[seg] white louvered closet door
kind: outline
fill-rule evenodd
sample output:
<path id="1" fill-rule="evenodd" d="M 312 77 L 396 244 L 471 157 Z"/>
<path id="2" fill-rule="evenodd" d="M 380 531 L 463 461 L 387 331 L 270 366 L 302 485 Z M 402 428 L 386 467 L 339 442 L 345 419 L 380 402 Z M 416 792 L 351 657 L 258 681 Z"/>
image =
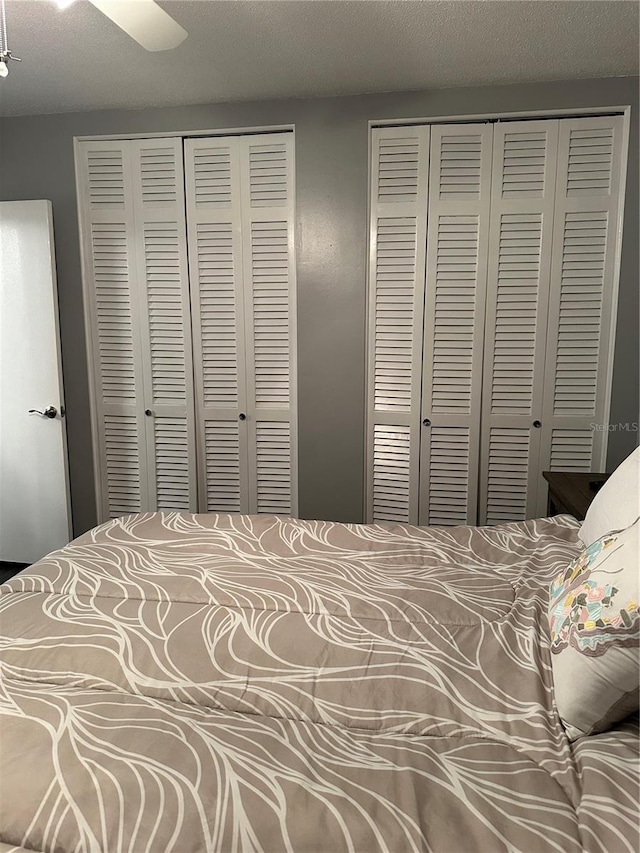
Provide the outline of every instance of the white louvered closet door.
<path id="1" fill-rule="evenodd" d="M 624 178 L 624 125 L 622 116 L 564 119 L 560 121 L 556 197 L 544 401 L 541 470 L 604 471 L 609 403 L 617 296 L 622 190 Z M 544 491 L 538 503 L 538 513 L 544 512 Z"/>
<path id="2" fill-rule="evenodd" d="M 200 506 L 203 511 L 249 512 L 248 470 L 248 450 L 246 422 L 239 419 L 247 411 L 242 253 L 242 228 L 240 178 L 240 152 L 237 137 L 220 137 L 185 140 L 185 160 L 193 339 L 196 389 Z"/>
<path id="3" fill-rule="evenodd" d="M 96 444 L 98 512 L 99 520 L 140 511 L 197 509 L 191 353 L 181 139 L 87 142 L 79 143 L 79 194 L 82 225 L 84 281 L 92 382 L 94 438 Z"/>
<path id="4" fill-rule="evenodd" d="M 372 132 L 368 438 L 368 519 L 441 524 L 497 524 L 545 515 L 547 494 L 542 470 L 589 471 L 604 467 L 614 338 L 625 140 L 624 118 L 613 116 L 601 118 L 552 119 L 432 126 L 429 159 L 426 154 L 427 127 L 383 128 Z M 423 346 L 416 342 L 422 311 L 421 275 L 426 266 Z M 426 209 L 426 262 L 421 256 Z M 422 365 L 422 387 L 415 383 Z"/>
<path id="5" fill-rule="evenodd" d="M 475 524 L 477 513 L 478 467 L 482 350 L 486 287 L 491 179 L 492 126 L 488 124 L 433 126 L 431 133 L 431 142 L 425 300 L 420 481 L 420 525 Z"/>
<path id="6" fill-rule="evenodd" d="M 369 324 L 368 354 L 367 521 L 418 522 L 420 429 L 420 388 L 421 378 L 429 140 L 429 127 L 388 128 L 373 129 L 370 194 Z"/>
<path id="7" fill-rule="evenodd" d="M 78 188 L 82 228 L 83 272 L 93 410 L 94 443 L 96 454 L 97 508 L 99 521 L 147 509 L 148 467 L 144 440 L 145 430 L 143 375 L 137 283 L 132 170 L 130 142 L 125 141 L 81 142 L 78 151 Z"/>
<path id="8" fill-rule="evenodd" d="M 535 517 L 540 473 L 540 442 L 543 419 L 543 388 L 547 314 L 550 281 L 558 128 L 557 120 L 501 122 L 495 126 L 484 366 L 482 397 L 482 436 L 479 523 L 495 524 Z"/>
<path id="9" fill-rule="evenodd" d="M 296 327 L 293 227 L 293 133 L 273 134 L 193 139 L 185 142 L 192 304 L 195 361 L 201 505 L 211 511 L 297 515 L 297 428 L 295 343 Z"/>
<path id="10" fill-rule="evenodd" d="M 131 141 L 138 298 L 142 354 L 148 481 L 148 507 L 160 510 L 197 511 L 197 488 L 192 355 L 182 149 L 182 139 L 162 139 Z"/>
<path id="11" fill-rule="evenodd" d="M 241 173 L 241 220 L 242 242 L 247 421 L 249 512 L 297 516 L 297 444 L 296 305 L 294 254 L 294 158 L 293 133 L 275 133 L 239 137 L 238 142 Z"/>

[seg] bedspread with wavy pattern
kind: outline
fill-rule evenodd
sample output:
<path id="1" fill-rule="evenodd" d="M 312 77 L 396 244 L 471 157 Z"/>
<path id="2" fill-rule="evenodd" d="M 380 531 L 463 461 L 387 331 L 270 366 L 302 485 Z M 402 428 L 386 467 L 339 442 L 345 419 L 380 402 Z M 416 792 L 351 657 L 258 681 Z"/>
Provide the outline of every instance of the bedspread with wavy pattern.
<path id="1" fill-rule="evenodd" d="M 537 851 L 633 851 L 638 849 L 638 721 L 569 745 L 555 713 L 546 621 L 547 584 L 579 550 L 576 521 L 566 516 L 489 528 L 422 528 L 392 525 L 348 525 L 267 517 L 154 513 L 127 517 L 99 526 L 0 587 L 1 745 L 0 786 L 0 851 L 169 853 L 259 851 L 266 853 L 372 853 Z"/>

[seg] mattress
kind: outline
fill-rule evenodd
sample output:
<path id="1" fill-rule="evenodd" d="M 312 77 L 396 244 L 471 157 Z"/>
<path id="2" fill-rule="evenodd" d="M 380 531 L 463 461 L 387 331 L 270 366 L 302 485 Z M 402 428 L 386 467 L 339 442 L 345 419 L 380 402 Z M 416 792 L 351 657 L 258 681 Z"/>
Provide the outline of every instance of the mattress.
<path id="1" fill-rule="evenodd" d="M 577 521 L 567 516 L 482 528 L 423 528 L 401 525 L 352 525 L 261 516 L 154 513 L 119 518 L 97 527 L 0 586 L 0 851 L 96 851 L 142 853 L 205 851 L 401 853 L 412 851 L 633 851 L 638 849 L 638 722 L 632 718 L 610 732 L 569 744 L 555 710 L 546 617 L 548 583 L 578 552 Z"/>

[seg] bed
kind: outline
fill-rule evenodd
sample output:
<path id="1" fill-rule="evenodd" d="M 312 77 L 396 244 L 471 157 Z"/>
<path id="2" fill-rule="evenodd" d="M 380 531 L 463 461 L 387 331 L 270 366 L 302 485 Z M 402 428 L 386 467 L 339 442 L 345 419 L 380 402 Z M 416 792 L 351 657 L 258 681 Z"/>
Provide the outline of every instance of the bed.
<path id="1" fill-rule="evenodd" d="M 634 851 L 638 849 L 638 719 L 632 715 L 608 732 L 569 742 L 555 707 L 547 622 L 548 584 L 579 552 L 578 522 L 569 515 L 486 528 L 422 528 L 393 524 L 353 525 L 262 516 L 150 513 L 115 519 L 94 529 L 0 586 L 1 698 L 0 851 L 96 851 L 140 853 L 240 851 L 337 853 L 503 851 Z"/>

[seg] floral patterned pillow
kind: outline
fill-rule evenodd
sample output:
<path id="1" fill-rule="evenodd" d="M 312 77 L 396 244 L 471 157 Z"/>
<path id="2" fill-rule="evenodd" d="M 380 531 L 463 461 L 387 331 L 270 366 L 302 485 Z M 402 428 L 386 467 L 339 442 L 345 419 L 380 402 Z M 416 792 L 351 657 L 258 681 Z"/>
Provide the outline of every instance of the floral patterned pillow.
<path id="1" fill-rule="evenodd" d="M 555 699 L 558 712 L 570 739 L 603 731 L 639 708 L 640 668 L 640 609 L 639 605 L 640 519 L 622 531 L 612 531 L 586 548 L 550 586 L 549 620 Z"/>

